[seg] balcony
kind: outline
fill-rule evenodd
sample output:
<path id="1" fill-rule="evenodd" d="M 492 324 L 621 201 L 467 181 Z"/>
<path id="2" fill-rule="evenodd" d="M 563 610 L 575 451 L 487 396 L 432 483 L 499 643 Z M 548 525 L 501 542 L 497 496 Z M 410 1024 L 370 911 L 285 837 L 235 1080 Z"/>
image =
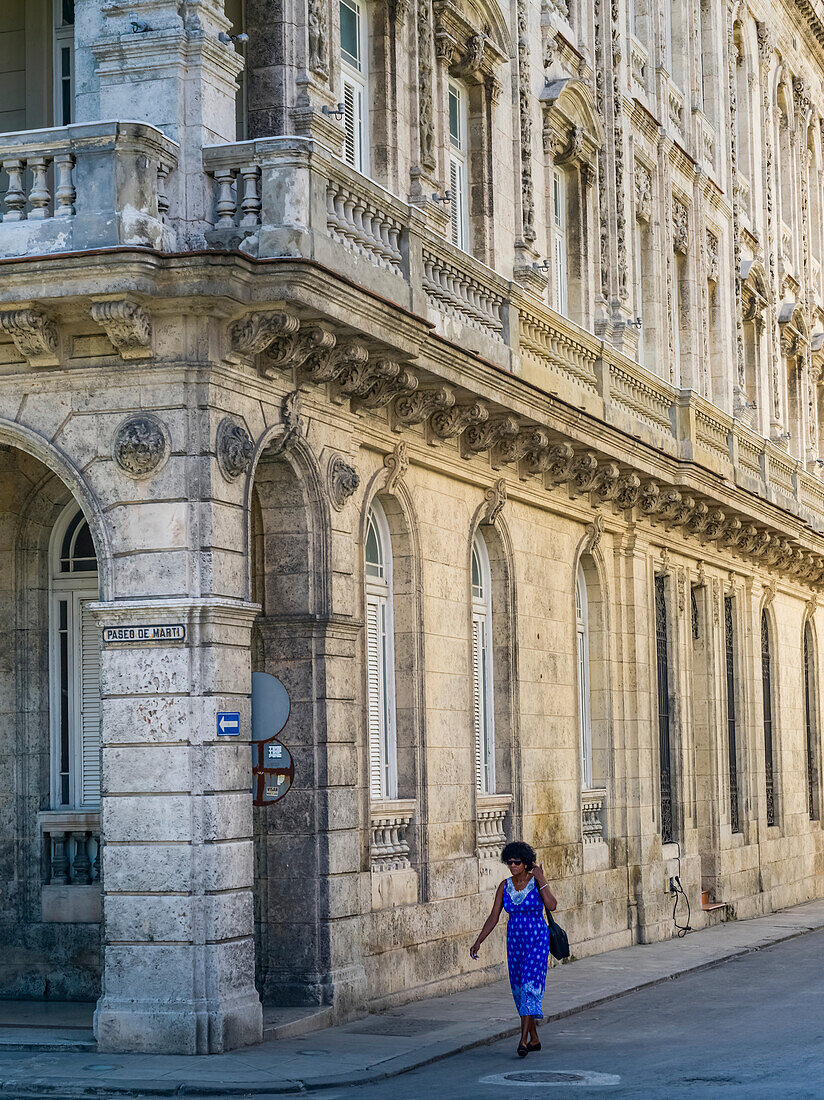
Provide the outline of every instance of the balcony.
<path id="1" fill-rule="evenodd" d="M 824 484 L 784 450 L 761 437 L 693 391 L 678 389 L 550 308 L 544 301 L 453 246 L 420 211 L 300 137 L 283 137 L 205 148 L 204 167 L 214 186 L 213 228 L 205 234 L 212 247 L 237 248 L 259 258 L 290 257 L 314 260 L 353 283 L 428 320 L 438 334 L 532 384 L 677 460 L 696 464 L 797 515 L 821 531 L 824 527 Z"/>
<path id="2" fill-rule="evenodd" d="M 152 126 L 139 123 L 106 121 L 58 128 L 2 134 L 0 189 L 3 216 L 0 222 L 0 259 L 90 250 L 121 245 L 161 248 L 173 246 L 174 238 L 166 222 L 169 206 L 166 181 L 177 165 L 177 145 Z"/>

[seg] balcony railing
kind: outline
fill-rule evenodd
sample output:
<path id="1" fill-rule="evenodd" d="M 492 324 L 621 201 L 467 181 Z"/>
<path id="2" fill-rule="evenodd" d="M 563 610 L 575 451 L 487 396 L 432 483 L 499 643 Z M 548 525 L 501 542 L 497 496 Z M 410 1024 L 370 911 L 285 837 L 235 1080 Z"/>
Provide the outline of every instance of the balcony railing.
<path id="1" fill-rule="evenodd" d="M 479 858 L 498 860 L 506 841 L 506 821 L 512 805 L 512 796 L 508 794 L 477 795 L 477 853 Z"/>
<path id="2" fill-rule="evenodd" d="M 204 167 L 214 186 L 213 228 L 206 237 L 214 247 L 238 247 L 258 257 L 312 258 L 366 289 L 429 320 L 439 334 L 675 458 L 696 463 L 824 529 L 824 494 L 820 477 L 810 473 L 784 449 L 764 439 L 695 392 L 677 388 L 558 313 L 523 288 L 451 244 L 442 228 L 434 227 L 417 206 L 406 203 L 307 140 L 283 137 L 204 148 Z"/>
<path id="3" fill-rule="evenodd" d="M 84 886 L 100 882 L 100 814 L 75 811 L 49 811 L 39 814 L 39 825 L 43 840 L 46 886 Z"/>
<path id="4" fill-rule="evenodd" d="M 415 811 L 415 800 L 387 800 L 374 803 L 371 808 L 371 868 L 373 872 L 381 872 L 397 870 L 405 870 L 410 868 L 410 847 L 407 834 Z"/>
<path id="5" fill-rule="evenodd" d="M 105 121 L 59 128 L 3 134 L 0 152 L 0 194 L 3 208 L 0 223 L 0 257 L 35 256 L 123 245 L 169 248 L 175 244 L 167 220 L 169 209 L 167 180 L 177 164 L 177 145 L 154 127 L 142 123 Z"/>

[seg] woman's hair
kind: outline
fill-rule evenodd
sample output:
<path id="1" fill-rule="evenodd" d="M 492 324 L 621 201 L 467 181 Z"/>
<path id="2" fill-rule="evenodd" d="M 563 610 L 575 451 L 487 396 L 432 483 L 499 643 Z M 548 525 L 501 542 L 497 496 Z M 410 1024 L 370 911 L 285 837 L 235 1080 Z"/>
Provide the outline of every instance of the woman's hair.
<path id="1" fill-rule="evenodd" d="M 505 845 L 501 854 L 501 861 L 504 863 L 511 859 L 522 859 L 526 870 L 531 870 L 537 861 L 537 857 L 534 849 L 529 845 L 522 841 L 512 841 Z"/>

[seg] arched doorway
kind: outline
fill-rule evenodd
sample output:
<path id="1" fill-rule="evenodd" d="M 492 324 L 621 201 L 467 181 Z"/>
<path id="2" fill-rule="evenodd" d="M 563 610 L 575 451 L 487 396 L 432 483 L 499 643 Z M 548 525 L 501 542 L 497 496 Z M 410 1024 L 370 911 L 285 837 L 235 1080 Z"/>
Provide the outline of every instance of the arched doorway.
<path id="1" fill-rule="evenodd" d="M 0 826 L 5 832 L 0 861 L 0 886 L 7 900 L 0 917 L 0 932 L 7 949 L 0 975 L 0 997 L 92 1001 L 99 995 L 101 975 L 101 910 L 98 849 L 100 830 L 100 701 L 98 632 L 87 607 L 99 597 L 98 557 L 87 519 L 66 484 L 39 459 L 12 446 L 0 445 L 0 614 L 7 629 L 0 651 L 0 710 L 4 711 L 0 748 L 6 764 L 0 791 Z"/>

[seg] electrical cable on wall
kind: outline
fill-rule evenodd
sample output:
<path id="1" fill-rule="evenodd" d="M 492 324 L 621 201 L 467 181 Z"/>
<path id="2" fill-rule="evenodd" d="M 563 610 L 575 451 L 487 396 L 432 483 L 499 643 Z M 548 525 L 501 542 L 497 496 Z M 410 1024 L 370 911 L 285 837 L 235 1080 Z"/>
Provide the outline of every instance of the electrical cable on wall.
<path id="1" fill-rule="evenodd" d="M 693 931 L 690 925 L 691 907 L 687 896 L 681 884 L 680 877 L 680 845 L 675 841 L 678 852 L 677 858 L 678 868 L 678 874 L 670 878 L 670 892 L 675 898 L 672 917 L 674 926 L 677 931 L 677 937 L 682 938 L 689 932 Z M 686 925 L 679 924 L 677 920 L 677 913 L 679 902 L 682 896 L 687 907 Z"/>

